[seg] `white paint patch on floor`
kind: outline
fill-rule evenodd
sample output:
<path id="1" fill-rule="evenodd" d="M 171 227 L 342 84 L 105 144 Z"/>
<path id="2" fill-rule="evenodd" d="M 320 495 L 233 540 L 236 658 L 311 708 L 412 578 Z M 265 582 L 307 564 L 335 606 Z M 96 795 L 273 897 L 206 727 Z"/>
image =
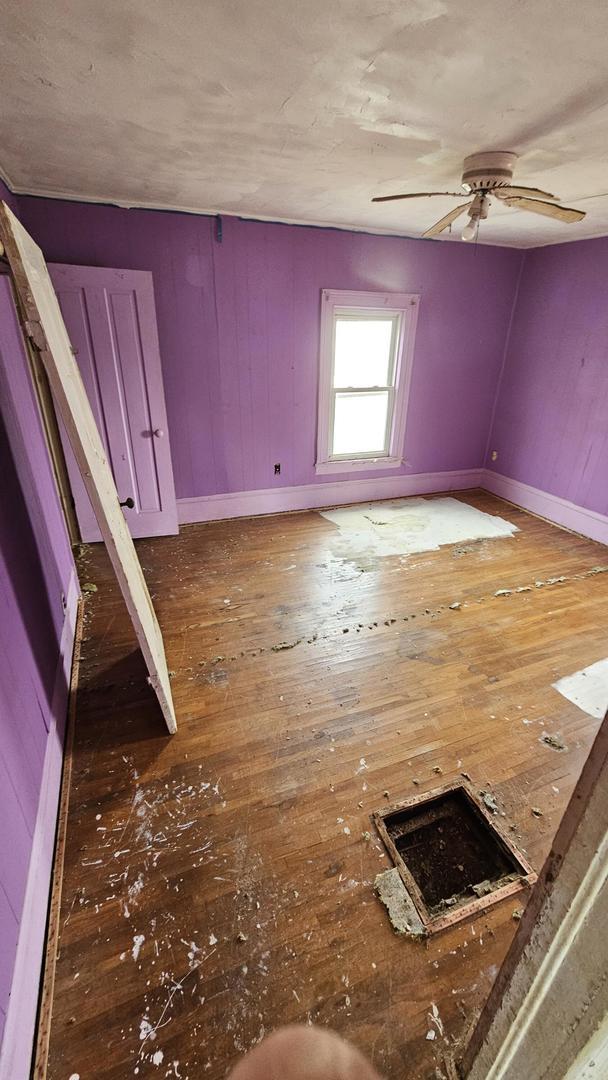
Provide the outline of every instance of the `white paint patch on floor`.
<path id="1" fill-rule="evenodd" d="M 358 553 L 382 556 L 405 555 L 437 550 L 444 545 L 477 540 L 511 536 L 518 531 L 516 527 L 504 519 L 483 512 L 454 498 L 447 497 L 438 499 L 403 499 L 324 511 L 320 511 L 321 515 L 339 528 L 342 540 L 347 540 L 351 554 Z"/>
<path id="2" fill-rule="evenodd" d="M 589 715 L 599 720 L 603 719 L 608 710 L 608 658 L 599 661 L 569 676 L 564 677 L 551 685 L 563 696 Z"/>

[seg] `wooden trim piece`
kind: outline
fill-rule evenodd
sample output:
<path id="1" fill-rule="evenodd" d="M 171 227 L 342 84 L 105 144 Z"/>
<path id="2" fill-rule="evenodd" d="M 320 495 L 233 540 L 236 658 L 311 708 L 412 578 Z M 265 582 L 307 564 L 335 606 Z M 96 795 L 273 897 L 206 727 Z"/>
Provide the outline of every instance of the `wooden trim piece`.
<path id="1" fill-rule="evenodd" d="M 133 625 L 149 672 L 149 681 L 156 695 L 170 734 L 176 731 L 176 721 L 162 636 L 141 566 L 120 506 L 115 484 L 75 359 L 43 254 L 5 203 L 0 203 L 0 236 L 4 245 L 25 320 L 23 324 L 26 333 L 38 350 L 48 378 L 53 397 L 66 430 Z"/>
<path id="2" fill-rule="evenodd" d="M 80 533 L 75 513 L 71 488 L 53 402 L 47 377 L 39 356 L 29 337 L 23 333 L 23 341 L 35 395 L 39 410 L 42 429 L 46 442 L 58 496 L 63 511 L 70 543 L 74 545 L 80 542 Z M 14 303 L 22 326 L 26 317 L 12 276 L 10 282 Z"/>
<path id="3" fill-rule="evenodd" d="M 24 338 L 34 387 L 41 418 L 42 426 L 46 441 L 59 499 L 64 515 L 70 543 L 74 545 L 78 544 L 81 538 L 74 507 L 74 502 L 56 416 L 47 377 L 37 351 L 32 345 L 30 339 Z"/>
<path id="4" fill-rule="evenodd" d="M 61 788 L 69 694 L 80 598 L 77 578 L 74 570 L 67 592 L 67 602 L 50 711 L 51 723 L 47 738 L 36 820 L 32 844 L 9 1002 L 0 1056 L 0 1080 L 27 1080 L 30 1075 L 30 1065 L 35 1034 L 39 983 L 43 965 L 50 884 L 52 878 L 59 802 Z"/>
<path id="5" fill-rule="evenodd" d="M 484 489 L 541 518 L 570 531 L 604 544 L 608 544 L 608 516 L 578 505 L 558 496 L 505 476 L 486 467 L 482 472 L 481 485 Z"/>
<path id="6" fill-rule="evenodd" d="M 463 470 L 433 473 L 405 474 L 344 480 L 324 481 L 312 484 L 203 496 L 178 500 L 178 516 L 180 524 L 190 524 L 200 522 L 331 507 L 355 503 L 420 495 L 440 494 L 473 489 L 479 486 L 481 470 Z"/>
<path id="7" fill-rule="evenodd" d="M 315 467 L 315 475 L 336 475 L 340 473 L 365 472 L 372 473 L 376 471 L 389 470 L 402 467 L 404 463 L 401 457 L 388 457 L 383 457 L 339 460 L 335 459 L 328 462 L 316 462 Z"/>
<path id="8" fill-rule="evenodd" d="M 56 962 L 58 952 L 60 929 L 60 917 L 70 789 L 71 781 L 79 672 L 83 627 L 83 600 L 79 598 L 69 692 L 68 713 L 54 859 L 50 894 L 45 953 L 38 1010 L 38 1023 L 34 1052 L 32 1076 L 33 1080 L 45 1080 L 47 1072 Z"/>

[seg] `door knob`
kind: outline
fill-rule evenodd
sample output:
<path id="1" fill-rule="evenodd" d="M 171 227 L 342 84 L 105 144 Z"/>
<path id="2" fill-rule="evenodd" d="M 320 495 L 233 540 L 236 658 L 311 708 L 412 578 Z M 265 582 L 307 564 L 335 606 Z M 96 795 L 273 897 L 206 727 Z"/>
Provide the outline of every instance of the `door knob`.
<path id="1" fill-rule="evenodd" d="M 132 497 L 128 497 L 128 498 L 118 504 L 122 507 L 126 507 L 130 509 L 133 509 L 135 505 L 134 501 Z"/>
<path id="2" fill-rule="evenodd" d="M 165 435 L 163 429 L 158 428 L 156 429 L 155 429 L 153 433 L 157 438 L 161 438 Z"/>

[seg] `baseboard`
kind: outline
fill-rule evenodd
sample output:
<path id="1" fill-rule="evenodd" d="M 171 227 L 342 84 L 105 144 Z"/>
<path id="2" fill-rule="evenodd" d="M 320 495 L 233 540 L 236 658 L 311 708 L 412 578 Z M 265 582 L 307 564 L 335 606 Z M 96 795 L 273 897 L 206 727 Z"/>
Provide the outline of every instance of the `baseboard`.
<path id="1" fill-rule="evenodd" d="M 197 497 L 177 500 L 179 524 L 184 524 L 280 513 L 284 512 L 328 507 L 345 504 L 469 489 L 479 486 L 483 469 L 464 470 L 335 481 L 305 485 Z"/>
<path id="2" fill-rule="evenodd" d="M 284 487 L 197 497 L 177 500 L 179 525 L 242 517 L 266 515 L 285 512 L 328 507 L 353 503 L 470 489 L 479 486 L 556 524 L 594 540 L 608 545 L 608 517 L 488 469 L 462 470 L 334 481 L 291 487 Z"/>
<path id="3" fill-rule="evenodd" d="M 60 644 L 60 651 L 51 708 L 51 719 L 42 774 L 40 795 L 34 833 L 12 983 L 0 1056 L 0 1080 L 27 1080 L 30 1074 L 46 928 L 63 760 L 63 748 L 79 593 L 78 580 L 74 571 L 68 588 L 65 617 Z"/>
<path id="4" fill-rule="evenodd" d="M 485 468 L 479 484 L 490 492 L 567 529 L 604 544 L 608 544 L 608 517 L 597 512 L 587 509 L 562 498 Z"/>

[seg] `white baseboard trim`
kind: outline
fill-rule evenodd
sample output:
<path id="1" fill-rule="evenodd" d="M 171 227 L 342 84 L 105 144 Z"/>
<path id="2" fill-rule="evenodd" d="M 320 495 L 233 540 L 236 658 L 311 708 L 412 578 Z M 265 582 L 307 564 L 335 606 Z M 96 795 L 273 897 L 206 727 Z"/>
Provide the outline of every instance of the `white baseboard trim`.
<path id="1" fill-rule="evenodd" d="M 196 497 L 177 500 L 179 525 L 243 517 L 265 515 L 355 503 L 468 489 L 481 487 L 556 524 L 594 540 L 608 545 L 608 517 L 488 469 L 472 469 L 441 472 L 355 479 Z"/>
<path id="2" fill-rule="evenodd" d="M 63 752 L 71 669 L 80 589 L 75 571 L 69 583 L 51 711 L 51 719 L 46 748 L 38 807 L 11 989 L 0 1056 L 0 1080 L 29 1080 L 36 1024 L 40 978 L 43 960 L 63 761 Z"/>
<path id="3" fill-rule="evenodd" d="M 485 468 L 479 484 L 490 492 L 567 529 L 604 544 L 608 544 L 608 517 L 592 510 L 580 506 L 562 498 Z"/>
<path id="4" fill-rule="evenodd" d="M 469 489 L 479 486 L 483 469 L 464 470 L 346 480 L 287 487 L 197 497 L 177 500 L 179 524 L 184 524 L 279 513 L 291 511 L 331 507 L 345 504 Z"/>

